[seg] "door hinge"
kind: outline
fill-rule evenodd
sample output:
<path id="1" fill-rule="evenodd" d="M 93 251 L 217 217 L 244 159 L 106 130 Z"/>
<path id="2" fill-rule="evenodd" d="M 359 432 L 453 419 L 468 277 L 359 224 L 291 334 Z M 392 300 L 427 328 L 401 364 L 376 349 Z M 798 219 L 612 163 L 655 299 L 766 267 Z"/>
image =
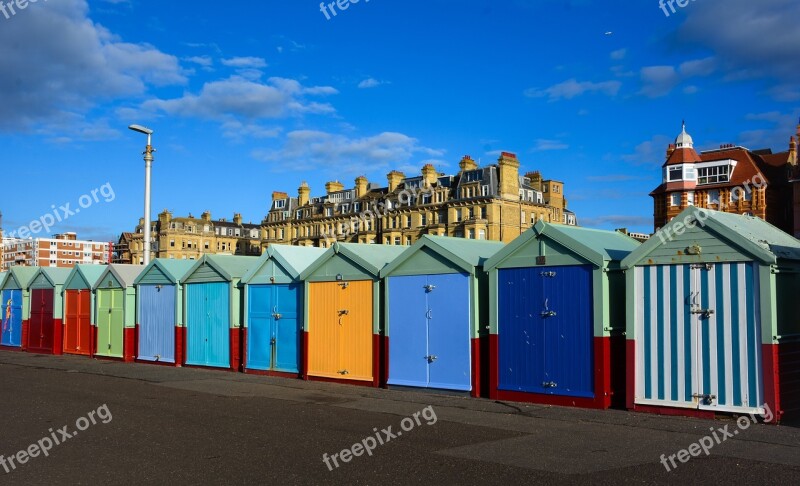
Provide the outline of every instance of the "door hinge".
<path id="1" fill-rule="evenodd" d="M 557 383 L 552 381 L 548 381 L 550 382 L 543 382 L 542 385 L 543 388 L 557 388 Z"/>

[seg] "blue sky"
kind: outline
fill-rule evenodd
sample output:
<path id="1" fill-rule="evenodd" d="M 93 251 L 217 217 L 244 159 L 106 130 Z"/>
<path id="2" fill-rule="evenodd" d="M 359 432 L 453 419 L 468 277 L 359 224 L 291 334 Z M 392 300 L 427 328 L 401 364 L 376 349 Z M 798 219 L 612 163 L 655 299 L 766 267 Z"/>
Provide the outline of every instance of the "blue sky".
<path id="1" fill-rule="evenodd" d="M 564 181 L 569 205 L 585 226 L 652 231 L 652 200 L 647 194 L 659 184 L 666 145 L 678 134 L 683 118 L 699 149 L 727 143 L 785 151 L 800 114 L 800 3 L 787 0 L 696 0 L 666 17 L 657 0 L 544 0 L 540 1 L 362 0 L 327 20 L 317 1 L 295 0 L 267 1 L 41 0 L 0 19 L 0 135 L 4 154 L 0 208 L 7 233 L 69 202 L 76 209 L 80 197 L 108 183 L 115 193 L 54 225 L 50 232 L 77 231 L 81 237 L 110 241 L 133 229 L 142 213 L 144 137 L 125 128 L 133 122 L 154 128 L 153 215 L 167 207 L 178 216 L 210 210 L 215 218 L 241 213 L 246 221 L 259 222 L 267 214 L 272 191 L 295 193 L 303 179 L 321 196 L 326 181 L 337 179 L 351 187 L 358 174 L 382 184 L 389 169 L 402 169 L 410 176 L 430 161 L 442 171 L 454 173 L 463 154 L 491 164 L 502 150 L 517 152 L 524 170 L 541 170 L 545 177 Z"/>

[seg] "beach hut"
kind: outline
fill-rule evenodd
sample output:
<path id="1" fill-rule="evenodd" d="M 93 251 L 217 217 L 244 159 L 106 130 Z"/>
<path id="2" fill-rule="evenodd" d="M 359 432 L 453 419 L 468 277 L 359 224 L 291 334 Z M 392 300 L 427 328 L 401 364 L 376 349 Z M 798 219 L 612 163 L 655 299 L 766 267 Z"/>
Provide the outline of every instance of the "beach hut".
<path id="1" fill-rule="evenodd" d="M 74 266 L 64 284 L 64 306 L 63 310 L 64 322 L 63 353 L 77 355 L 92 356 L 96 348 L 94 312 L 94 295 L 92 289 L 106 269 L 105 265 L 79 264 Z"/>
<path id="2" fill-rule="evenodd" d="M 492 257 L 485 265 L 490 281 L 490 397 L 496 399 L 593 408 L 607 408 L 613 405 L 624 406 L 625 320 L 625 294 L 621 260 L 641 245 L 637 241 L 621 233 L 550 224 L 540 221 Z"/>
<path id="3" fill-rule="evenodd" d="M 382 374 L 380 368 L 380 353 L 382 336 L 381 281 L 379 273 L 386 265 L 401 254 L 407 247 L 395 246 L 340 243 L 336 242 L 320 257 L 299 276 L 305 286 L 306 311 L 304 315 L 303 370 L 304 378 L 327 381 L 341 381 L 357 384 L 379 386 Z"/>
<path id="4" fill-rule="evenodd" d="M 674 218 L 636 251 L 623 260 L 627 283 L 627 327 L 628 409 L 661 413 L 711 416 L 719 412 L 762 414 L 768 408 L 779 420 L 784 413 L 798 413 L 800 406 L 800 362 L 797 358 L 800 326 L 797 298 L 800 293 L 800 241 L 758 218 L 690 207 Z"/>
<path id="5" fill-rule="evenodd" d="M 12 266 L 8 272 L 4 272 L 0 285 L 0 293 L 2 297 L 2 305 L 0 309 L 0 317 L 2 317 L 2 335 L 0 339 L 0 346 L 5 348 L 22 349 L 27 343 L 27 332 L 30 304 L 28 284 L 38 269 L 34 267 Z"/>
<path id="6" fill-rule="evenodd" d="M 483 268 L 485 261 L 504 247 L 501 242 L 425 235 L 381 271 L 380 276 L 385 279 L 384 290 L 386 304 L 384 308 L 386 323 L 384 348 L 388 355 L 386 384 L 390 385 L 451 390 L 470 392 L 474 396 L 481 396 L 481 337 L 485 342 L 488 335 L 488 283 Z"/>
<path id="7" fill-rule="evenodd" d="M 242 279 L 244 302 L 244 332 L 242 337 L 245 351 L 243 368 L 246 372 L 296 377 L 300 374 L 304 297 L 303 283 L 299 280 L 299 275 L 326 251 L 322 248 L 279 245 L 270 245 L 257 263 Z"/>
<path id="8" fill-rule="evenodd" d="M 29 284 L 30 294 L 30 314 L 28 338 L 26 351 L 42 354 L 63 354 L 63 296 L 62 292 L 64 284 L 71 271 L 70 269 L 62 268 L 40 267 Z"/>
<path id="9" fill-rule="evenodd" d="M 256 257 L 221 255 L 204 255 L 187 273 L 184 277 L 186 336 L 185 365 L 228 369 L 239 372 L 241 366 L 241 289 L 239 285 L 242 277 L 260 260 Z"/>
<path id="10" fill-rule="evenodd" d="M 137 296 L 136 333 L 138 346 L 136 357 L 139 361 L 179 365 L 183 362 L 184 336 L 185 328 L 183 318 L 183 276 L 191 269 L 195 262 L 188 260 L 164 259 L 153 259 L 142 271 L 135 281 Z"/>
<path id="11" fill-rule="evenodd" d="M 119 264 L 112 264 L 107 266 L 93 288 L 95 295 L 96 349 L 95 356 L 133 361 L 135 356 L 135 324 L 136 296 L 134 282 L 144 267 L 139 265 Z"/>

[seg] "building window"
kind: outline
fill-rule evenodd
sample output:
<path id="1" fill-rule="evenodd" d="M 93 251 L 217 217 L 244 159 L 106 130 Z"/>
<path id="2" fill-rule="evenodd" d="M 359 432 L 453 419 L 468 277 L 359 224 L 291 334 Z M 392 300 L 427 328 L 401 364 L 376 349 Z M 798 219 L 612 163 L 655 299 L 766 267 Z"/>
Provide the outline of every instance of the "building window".
<path id="1" fill-rule="evenodd" d="M 455 216 L 455 222 L 460 222 L 462 218 L 462 211 L 459 207 L 459 209 L 456 209 Z"/>
<path id="2" fill-rule="evenodd" d="M 423 205 L 430 204 L 431 202 L 431 195 L 429 194 L 424 194 L 422 197 L 422 203 Z"/>
<path id="3" fill-rule="evenodd" d="M 475 239 L 475 231 L 474 229 L 470 229 L 469 231 L 468 229 L 468 239 Z"/>
<path id="4" fill-rule="evenodd" d="M 355 202 L 354 205 L 354 210 L 355 212 L 359 212 L 360 211 L 361 203 L 359 202 Z"/>
<path id="5" fill-rule="evenodd" d="M 326 217 L 330 217 L 333 216 L 333 208 L 331 207 L 327 207 L 325 211 L 325 215 Z"/>
<path id="6" fill-rule="evenodd" d="M 481 188 L 481 195 L 485 197 L 489 195 L 489 186 L 487 185 L 483 185 Z"/>
<path id="7" fill-rule="evenodd" d="M 170 241 L 170 247 L 175 247 L 175 241 L 176 240 L 172 239 Z"/>
<path id="8" fill-rule="evenodd" d="M 710 184 L 724 182 L 728 182 L 729 178 L 729 166 L 725 165 L 720 166 L 704 167 L 696 169 L 698 177 L 697 182 L 699 184 Z"/>
<path id="9" fill-rule="evenodd" d="M 668 182 L 682 180 L 683 174 L 683 170 L 681 166 L 677 166 L 679 167 L 670 167 L 668 170 L 669 177 L 668 178 Z"/>
<path id="10" fill-rule="evenodd" d="M 396 236 L 394 239 L 394 245 L 398 245 L 397 246 L 401 245 L 401 238 L 400 236 Z"/>
<path id="11" fill-rule="evenodd" d="M 712 205 L 718 205 L 720 201 L 720 194 L 719 190 L 710 190 L 707 194 L 707 204 Z"/>
<path id="12" fill-rule="evenodd" d="M 687 205 L 689 206 L 693 206 L 694 204 L 694 199 L 695 195 L 693 191 L 689 191 L 688 193 L 687 191 Z"/>
<path id="13" fill-rule="evenodd" d="M 275 207 L 277 209 L 281 209 L 285 207 L 286 200 L 278 200 L 277 202 L 276 200 Z"/>
<path id="14" fill-rule="evenodd" d="M 410 236 L 409 236 L 407 237 L 406 238 L 406 245 L 409 246 L 412 244 L 412 240 Z"/>
<path id="15" fill-rule="evenodd" d="M 737 202 L 741 200 L 746 201 L 752 201 L 752 191 L 749 187 L 745 189 L 737 186 L 732 189 L 730 193 L 730 202 Z"/>
<path id="16" fill-rule="evenodd" d="M 481 240 L 485 240 L 486 238 L 486 234 L 485 230 L 481 229 L 480 231 L 479 229 L 479 234 L 478 239 Z"/>
<path id="17" fill-rule="evenodd" d="M 670 206 L 675 207 L 679 207 L 681 204 L 681 193 L 673 193 L 671 194 L 670 195 Z"/>
<path id="18" fill-rule="evenodd" d="M 428 214 L 425 213 L 421 214 L 421 226 L 427 226 L 427 215 Z"/>

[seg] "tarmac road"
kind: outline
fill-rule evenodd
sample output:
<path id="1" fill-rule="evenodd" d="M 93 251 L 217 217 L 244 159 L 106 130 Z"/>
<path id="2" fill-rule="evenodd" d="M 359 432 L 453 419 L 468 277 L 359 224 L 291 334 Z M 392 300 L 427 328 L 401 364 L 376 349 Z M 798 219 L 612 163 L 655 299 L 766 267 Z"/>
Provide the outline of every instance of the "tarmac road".
<path id="1" fill-rule="evenodd" d="M 69 356 L 57 357 L 0 351 L 0 484 L 427 484 L 593 484 L 645 483 L 800 484 L 800 429 L 792 426 L 752 425 L 743 430 L 733 419 L 713 421 L 612 411 L 598 411 L 506 403 L 448 395 L 368 388 L 195 369 L 179 369 L 141 364 L 127 364 Z M 668 472 L 660 460 L 716 433 L 719 440 L 708 452 L 692 458 Z M 37 457 L 17 456 L 24 449 Z"/>

